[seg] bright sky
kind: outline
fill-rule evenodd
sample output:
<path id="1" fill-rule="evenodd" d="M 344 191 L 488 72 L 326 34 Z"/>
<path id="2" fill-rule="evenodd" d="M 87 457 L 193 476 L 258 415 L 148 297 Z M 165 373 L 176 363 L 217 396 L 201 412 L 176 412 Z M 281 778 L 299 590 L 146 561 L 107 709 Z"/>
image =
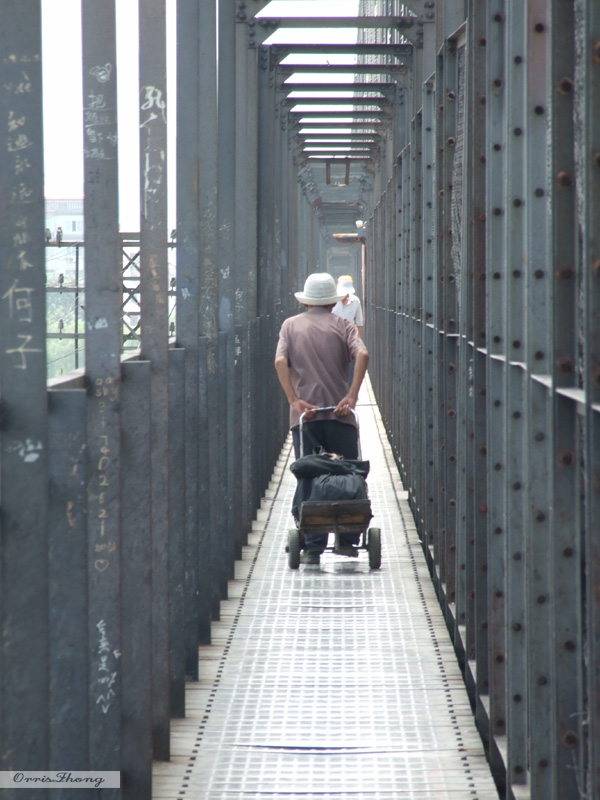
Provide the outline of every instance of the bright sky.
<path id="1" fill-rule="evenodd" d="M 48 198 L 81 198 L 83 193 L 83 141 L 81 63 L 81 0 L 42 0 L 43 36 L 45 166 L 45 193 Z M 138 0 L 117 0 L 117 77 L 119 138 L 120 230 L 139 231 L 139 168 L 137 12 Z M 268 17 L 299 16 L 353 16 L 357 14 L 358 0 L 273 0 L 261 14 Z M 271 43 L 306 42 L 325 42 L 348 43 L 356 41 L 356 30 L 343 28 L 335 30 L 313 29 L 279 30 L 267 40 Z M 169 229 L 174 225 L 175 203 L 174 167 L 175 163 L 175 69 L 169 71 L 168 96 L 168 111 L 170 124 L 169 159 L 171 166 L 169 186 Z M 170 63 L 174 63 L 175 19 L 176 2 L 167 0 L 169 52 Z M 352 82 L 353 75 L 296 75 L 293 79 L 309 82 Z M 323 57 L 313 58 L 296 56 L 291 59 L 297 63 L 323 63 Z M 351 57 L 343 56 L 337 61 L 333 56 L 328 63 L 350 63 Z"/>

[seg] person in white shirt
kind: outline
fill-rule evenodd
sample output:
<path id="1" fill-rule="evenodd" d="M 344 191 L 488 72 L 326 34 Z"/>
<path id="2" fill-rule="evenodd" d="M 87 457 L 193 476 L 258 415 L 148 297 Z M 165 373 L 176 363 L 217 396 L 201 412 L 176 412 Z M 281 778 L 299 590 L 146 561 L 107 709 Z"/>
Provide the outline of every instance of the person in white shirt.
<path id="1" fill-rule="evenodd" d="M 332 311 L 336 315 L 349 320 L 357 326 L 360 337 L 363 339 L 363 329 L 364 325 L 362 308 L 360 300 L 356 295 L 352 277 L 348 275 L 338 277 L 337 286 L 338 295 L 344 295 L 343 299 L 337 302 Z"/>
<path id="2" fill-rule="evenodd" d="M 361 340 L 364 338 L 363 335 L 364 325 L 362 307 L 359 299 L 356 295 L 352 277 L 348 275 L 343 275 L 338 278 L 337 285 L 337 291 L 339 295 L 343 295 L 343 298 L 336 303 L 331 312 L 340 317 L 348 320 L 356 326 Z M 354 360 L 352 360 L 349 368 L 348 385 L 352 384 L 354 368 Z"/>

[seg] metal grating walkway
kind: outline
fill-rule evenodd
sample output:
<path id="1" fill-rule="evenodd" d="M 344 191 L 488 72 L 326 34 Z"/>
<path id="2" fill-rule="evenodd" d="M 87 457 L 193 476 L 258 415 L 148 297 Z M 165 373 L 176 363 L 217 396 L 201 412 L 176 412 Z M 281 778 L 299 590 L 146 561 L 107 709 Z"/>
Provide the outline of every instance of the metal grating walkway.
<path id="1" fill-rule="evenodd" d="M 387 800 L 498 800 L 453 650 L 430 580 L 410 511 L 375 404 L 366 388 L 359 409 L 363 456 L 371 461 L 369 489 L 375 524 L 382 530 L 382 568 L 370 572 L 366 550 L 355 561 L 325 554 L 319 566 L 301 566 L 297 572 L 288 568 L 284 548 L 295 479 L 289 471 L 291 440 L 284 446 L 267 498 L 257 520 L 219 621 L 213 625 L 213 645 L 200 649 L 202 681 L 188 686 L 188 718 L 172 723 L 172 763 L 154 765 L 154 799 L 209 800 L 301 798 Z"/>

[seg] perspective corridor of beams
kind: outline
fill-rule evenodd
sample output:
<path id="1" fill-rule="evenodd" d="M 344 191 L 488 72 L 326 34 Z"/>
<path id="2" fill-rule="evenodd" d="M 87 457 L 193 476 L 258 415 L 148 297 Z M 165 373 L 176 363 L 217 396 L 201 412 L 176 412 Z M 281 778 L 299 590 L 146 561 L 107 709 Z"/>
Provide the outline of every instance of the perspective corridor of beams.
<path id="1" fill-rule="evenodd" d="M 424 13 L 419 16 L 402 4 L 395 4 L 402 13 L 392 16 L 381 16 L 381 4 L 363 1 L 323 3 L 276 0 L 272 2 L 241 3 L 237 19 L 247 18 L 249 45 L 263 48 L 263 57 L 275 76 L 280 118 L 288 129 L 300 183 L 318 219 L 324 238 L 332 243 L 357 243 L 364 240 L 361 233 L 375 179 L 377 163 L 386 159 L 390 165 L 400 148 L 403 128 L 405 94 L 412 82 L 413 46 L 422 46 L 424 20 L 433 20 L 432 3 L 413 3 Z M 333 9 L 341 16 L 323 16 Z M 291 16 L 300 6 L 303 16 Z"/>

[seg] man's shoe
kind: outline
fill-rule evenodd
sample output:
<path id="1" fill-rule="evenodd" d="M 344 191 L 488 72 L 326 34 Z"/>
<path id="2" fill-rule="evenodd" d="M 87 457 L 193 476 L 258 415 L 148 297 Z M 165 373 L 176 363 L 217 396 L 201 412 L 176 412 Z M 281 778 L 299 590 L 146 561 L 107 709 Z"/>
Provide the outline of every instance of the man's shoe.
<path id="1" fill-rule="evenodd" d="M 352 545 L 348 544 L 341 544 L 333 550 L 334 554 L 348 557 L 355 558 L 359 556 L 358 548 Z"/>
<path id="2" fill-rule="evenodd" d="M 313 550 L 306 550 L 301 553 L 300 558 L 301 563 L 306 564 L 318 565 L 320 562 L 320 555 L 319 551 Z"/>

